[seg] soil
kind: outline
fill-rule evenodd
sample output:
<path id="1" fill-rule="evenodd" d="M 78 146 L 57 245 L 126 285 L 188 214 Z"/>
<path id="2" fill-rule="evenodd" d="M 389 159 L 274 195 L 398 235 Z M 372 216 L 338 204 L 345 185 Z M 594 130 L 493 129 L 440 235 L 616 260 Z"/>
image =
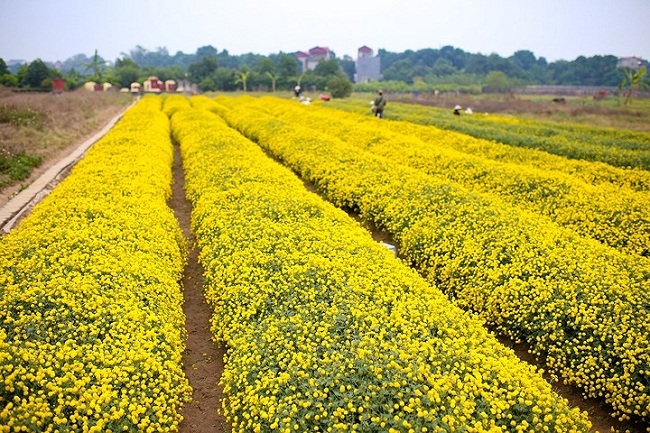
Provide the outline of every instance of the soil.
<path id="1" fill-rule="evenodd" d="M 218 385 L 224 366 L 224 350 L 213 342 L 210 327 L 211 310 L 205 300 L 202 290 L 202 269 L 198 261 L 198 252 L 193 234 L 190 229 L 190 219 L 191 205 L 185 197 L 184 188 L 184 174 L 178 145 L 175 145 L 172 196 L 169 204 L 177 218 L 188 245 L 188 262 L 184 272 L 182 283 L 184 290 L 184 312 L 186 316 L 187 338 L 185 351 L 183 355 L 184 371 L 193 389 L 192 401 L 184 406 L 181 412 L 184 418 L 179 427 L 180 433 L 199 432 L 227 432 L 231 430 L 220 410 L 223 393 L 222 387 Z"/>

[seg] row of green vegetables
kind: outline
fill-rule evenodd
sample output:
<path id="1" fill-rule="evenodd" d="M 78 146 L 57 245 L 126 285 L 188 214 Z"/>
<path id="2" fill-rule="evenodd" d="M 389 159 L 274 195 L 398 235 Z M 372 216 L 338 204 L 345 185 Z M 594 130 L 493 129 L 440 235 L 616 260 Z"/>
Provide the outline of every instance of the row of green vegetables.
<path id="1" fill-rule="evenodd" d="M 171 194 L 171 165 L 173 157 L 168 117 L 162 112 L 159 98 L 145 98 L 126 112 L 117 125 L 92 148 L 67 177 L 12 232 L 0 239 L 0 431 L 61 432 L 176 431 L 181 418 L 179 409 L 189 398 L 191 389 L 182 370 L 181 357 L 185 343 L 183 299 L 179 282 L 186 259 L 185 242 L 175 217 L 166 203 Z"/>
<path id="2" fill-rule="evenodd" d="M 458 117 L 443 113 L 432 107 L 424 107 L 398 103 L 389 103 L 386 113 L 386 119 L 409 121 L 408 129 L 421 134 L 425 137 L 430 136 L 433 130 L 422 126 L 434 126 L 441 129 L 430 139 L 437 139 L 443 131 L 464 133 L 468 136 L 463 139 L 446 144 L 458 150 L 506 162 L 529 163 L 544 169 L 558 169 L 564 172 L 569 172 L 593 183 L 612 182 L 627 185 L 635 189 L 646 190 L 650 189 L 650 174 L 639 164 L 616 164 L 606 158 L 602 161 L 596 158 L 589 158 L 583 155 L 573 155 L 569 152 L 554 151 L 552 147 L 537 145 L 540 139 L 534 130 L 521 134 L 516 140 L 508 140 L 508 136 L 515 133 L 506 131 L 509 124 L 525 122 L 530 126 L 542 121 L 520 119 L 502 116 L 486 116 L 479 114 Z M 546 123 L 545 128 L 556 128 L 557 140 L 567 141 L 566 146 L 584 152 L 593 143 L 598 141 L 598 135 L 611 129 L 571 124 L 567 126 L 560 122 Z M 370 116 L 369 105 L 357 100 L 334 100 L 322 105 L 328 107 Z M 619 145 L 625 146 L 625 139 L 650 141 L 650 135 L 642 132 L 628 132 L 635 137 L 623 137 L 618 140 L 613 140 L 605 149 L 614 155 L 611 159 L 619 158 L 621 151 L 631 152 L 630 148 L 618 150 Z M 474 125 L 470 122 L 479 122 L 485 117 L 492 119 L 485 132 L 483 125 Z M 567 134 L 566 128 L 581 128 L 579 136 Z M 491 129 L 504 130 L 500 133 L 487 133 Z M 431 120 L 440 118 L 443 122 Z"/>
<path id="3" fill-rule="evenodd" d="M 228 126 L 221 118 L 204 109 L 216 106 L 206 97 L 193 97 L 192 109 L 173 103 L 172 134 L 180 144 L 186 178 L 186 193 L 193 206 L 192 230 L 196 234 L 205 281 L 204 292 L 213 310 L 212 333 L 228 347 L 222 379 L 225 394 L 224 411 L 236 432 L 303 431 L 419 432 L 454 431 L 589 431 L 586 415 L 568 407 L 566 401 L 553 393 L 538 371 L 517 359 L 513 352 L 500 344 L 472 314 L 462 312 L 439 291 L 370 237 L 366 230 L 340 210 L 310 192 L 290 170 L 270 159 L 259 147 Z M 295 146 L 292 138 L 269 123 L 262 127 L 290 147 Z M 244 111 L 238 116 L 251 119 L 249 132 L 254 131 L 255 113 Z"/>
<path id="4" fill-rule="evenodd" d="M 583 238 L 535 214 L 507 204 L 493 196 L 470 192 L 443 177 L 429 175 L 362 150 L 326 132 L 322 133 L 269 115 L 229 98 L 223 98 L 206 106 L 313 184 L 333 205 L 358 211 L 363 218 L 394 235 L 401 256 L 463 308 L 475 312 L 496 330 L 517 340 L 530 343 L 532 352 L 544 360 L 549 369 L 584 390 L 585 395 L 604 398 L 622 418 L 633 416 L 647 421 L 650 414 L 650 323 L 647 319 L 650 307 L 650 290 L 646 263 L 589 239 Z"/>
<path id="5" fill-rule="evenodd" d="M 590 237 L 629 254 L 650 256 L 650 194 L 637 192 L 619 185 L 591 185 L 572 176 L 554 171 L 546 171 L 531 166 L 509 163 L 502 163 L 454 150 L 444 145 L 441 141 L 455 141 L 463 138 L 461 134 L 451 133 L 435 141 L 425 141 L 414 135 L 393 130 L 394 122 L 379 122 L 374 118 L 337 110 L 321 109 L 277 98 L 240 99 L 240 102 L 254 106 L 289 122 L 320 130 L 326 129 L 328 133 L 360 148 L 389 159 L 394 163 L 406 165 L 460 184 L 470 190 L 497 195 L 508 203 L 521 206 L 550 218 L 559 225 L 570 228 L 580 235 Z"/>
<path id="6" fill-rule="evenodd" d="M 409 121 L 459 132 L 483 139 L 492 140 L 512 146 L 538 149 L 553 154 L 568 158 L 602 162 L 618 167 L 629 167 L 650 170 L 650 134 L 636 131 L 623 131 L 611 128 L 595 127 L 573 124 L 568 125 L 560 123 L 510 118 L 502 116 L 484 116 L 480 114 L 461 116 L 452 116 L 449 111 L 415 104 L 390 103 L 390 110 L 386 110 L 388 118 Z M 367 111 L 369 105 L 356 101 L 334 101 L 333 107 L 358 111 Z"/>

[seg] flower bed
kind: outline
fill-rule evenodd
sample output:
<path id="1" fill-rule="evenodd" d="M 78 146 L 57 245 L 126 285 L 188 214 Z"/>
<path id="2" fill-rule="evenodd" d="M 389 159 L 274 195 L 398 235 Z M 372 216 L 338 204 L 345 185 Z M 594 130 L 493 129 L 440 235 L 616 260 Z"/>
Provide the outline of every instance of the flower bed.
<path id="1" fill-rule="evenodd" d="M 69 175 L 15 230 L 0 240 L 0 426 L 0 431 L 80 431 L 99 432 L 138 431 L 149 432 L 176 431 L 180 419 L 179 408 L 190 397 L 190 388 L 182 370 L 181 362 L 185 333 L 181 291 L 179 283 L 185 261 L 184 240 L 174 216 L 165 203 L 171 194 L 172 147 L 169 135 L 169 121 L 162 112 L 159 98 L 145 98 L 126 113 L 121 121 L 86 154 Z"/>
<path id="2" fill-rule="evenodd" d="M 503 116 L 484 116 L 479 114 L 457 117 L 451 116 L 449 110 L 412 104 L 390 103 L 390 118 L 409 121 L 464 133 L 475 137 L 506 144 L 511 146 L 535 149 L 576 160 L 600 161 L 616 167 L 626 168 L 632 167 L 646 170 L 650 168 L 650 134 L 636 131 L 622 131 L 610 128 L 545 121 L 519 119 Z M 338 102 L 332 106 L 366 111 L 368 107 L 358 103 Z"/>
<path id="3" fill-rule="evenodd" d="M 494 197 L 470 193 L 452 182 L 401 166 L 363 151 L 328 134 L 316 132 L 248 108 L 246 102 L 239 101 L 235 111 L 215 103 L 210 107 L 234 126 L 315 185 L 335 205 L 359 211 L 363 217 L 393 234 L 399 243 L 400 254 L 463 308 L 474 311 L 502 333 L 531 344 L 533 353 L 544 359 L 550 371 L 561 374 L 567 381 L 584 389 L 586 395 L 604 397 L 623 418 L 632 415 L 648 420 L 650 404 L 649 384 L 650 364 L 648 308 L 650 299 L 647 266 L 595 241 L 582 238 L 534 214 L 507 205 Z"/>
<path id="4" fill-rule="evenodd" d="M 496 195 L 509 203 L 520 206 L 548 217 L 559 225 L 572 229 L 580 235 L 590 237 L 629 254 L 650 257 L 650 194 L 640 193 L 619 185 L 590 185 L 572 176 L 554 171 L 541 170 L 530 165 L 500 163 L 454 150 L 446 143 L 465 139 L 462 134 L 447 132 L 434 141 L 425 142 L 418 137 L 405 131 L 397 132 L 395 122 L 379 122 L 375 119 L 337 110 L 307 107 L 277 98 L 268 97 L 251 100 L 250 105 L 257 107 L 288 122 L 320 130 L 326 125 L 327 133 L 365 150 L 384 157 L 395 163 L 406 165 L 460 184 L 470 190 Z"/>
<path id="5" fill-rule="evenodd" d="M 567 406 L 533 368 L 523 363 L 481 327 L 481 323 L 452 305 L 441 292 L 427 285 L 418 275 L 397 260 L 345 214 L 308 192 L 292 172 L 269 159 L 258 147 L 227 126 L 222 120 L 202 109 L 176 113 L 172 118 L 173 137 L 180 143 L 186 175 L 187 194 L 193 205 L 192 223 L 204 268 L 206 297 L 214 310 L 211 327 L 216 338 L 229 346 L 222 380 L 226 397 L 223 409 L 237 432 L 266 431 L 445 431 L 468 428 L 477 431 L 515 431 L 523 426 L 535 431 L 588 431 L 585 415 Z M 202 106 L 205 100 L 198 98 L 194 105 Z"/>

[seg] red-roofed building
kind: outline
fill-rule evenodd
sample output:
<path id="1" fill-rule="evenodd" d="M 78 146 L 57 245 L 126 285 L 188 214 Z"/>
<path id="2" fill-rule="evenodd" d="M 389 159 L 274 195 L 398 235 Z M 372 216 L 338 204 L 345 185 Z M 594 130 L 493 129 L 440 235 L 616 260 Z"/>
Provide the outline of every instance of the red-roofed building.
<path id="1" fill-rule="evenodd" d="M 374 56 L 374 51 L 370 48 L 364 45 L 358 49 L 358 57 L 355 65 L 356 69 L 355 78 L 355 83 L 368 83 L 371 81 L 377 81 L 381 79 L 380 64 L 380 60 L 379 56 Z"/>
<path id="2" fill-rule="evenodd" d="M 307 53 L 300 51 L 295 53 L 296 58 L 300 61 L 302 68 L 302 72 L 315 69 L 316 65 L 322 60 L 330 60 L 330 51 L 328 47 L 315 47 L 310 49 Z"/>
<path id="3" fill-rule="evenodd" d="M 299 51 L 295 53 L 295 57 L 297 58 L 300 63 L 302 72 L 307 70 L 307 61 L 309 57 L 308 53 L 301 51 Z"/>
<path id="4" fill-rule="evenodd" d="M 358 57 L 371 57 L 374 55 L 374 51 L 370 48 L 369 47 L 364 45 L 358 49 Z"/>

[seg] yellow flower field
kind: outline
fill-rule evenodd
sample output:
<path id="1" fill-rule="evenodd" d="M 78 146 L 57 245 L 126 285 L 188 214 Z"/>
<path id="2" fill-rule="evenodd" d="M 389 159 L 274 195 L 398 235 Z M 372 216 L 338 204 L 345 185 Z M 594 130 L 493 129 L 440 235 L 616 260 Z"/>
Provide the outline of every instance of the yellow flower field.
<path id="1" fill-rule="evenodd" d="M 166 95 L 143 97 L 14 231 L 0 239 L 0 432 L 61 432 L 178 432 L 182 408 L 192 393 L 181 363 L 186 337 L 181 279 L 187 256 L 185 241 L 169 204 L 171 194 L 174 141 L 179 144 L 207 302 L 212 310 L 211 331 L 215 341 L 226 346 L 223 411 L 234 432 L 590 432 L 588 416 L 556 394 L 537 369 L 521 361 L 486 328 L 528 344 L 547 370 L 612 406 L 615 417 L 650 424 L 650 273 L 646 257 L 648 172 L 567 160 L 522 147 L 512 154 L 500 144 L 405 121 L 396 122 L 274 99 Z M 489 117 L 484 125 L 509 124 L 504 130 L 519 137 L 550 126 Z M 394 236 L 400 259 L 379 243 L 347 212 Z M 594 143 L 601 149 L 618 136 L 605 130 Z M 637 137 L 621 135 L 631 153 Z M 570 126 L 566 134 L 588 134 Z"/>
<path id="2" fill-rule="evenodd" d="M 483 328 L 481 321 L 452 305 L 443 294 L 394 257 L 351 218 L 307 190 L 295 174 L 268 158 L 260 148 L 232 129 L 216 115 L 200 109 L 178 110 L 172 115 L 172 132 L 181 147 L 188 199 L 193 203 L 192 228 L 196 235 L 205 276 L 205 295 L 214 312 L 211 328 L 217 340 L 228 344 L 223 381 L 226 398 L 223 409 L 237 432 L 342 431 L 385 432 L 466 431 L 589 431 L 585 415 L 567 406 L 533 368 L 520 361 Z M 212 102 L 203 97 L 191 98 L 195 107 L 211 106 Z"/>
<path id="3" fill-rule="evenodd" d="M 430 175 L 440 176 L 460 184 L 469 190 L 496 195 L 510 203 L 531 210 L 548 217 L 561 226 L 569 228 L 583 236 L 587 236 L 627 253 L 650 257 L 650 193 L 636 191 L 621 185 L 591 185 L 564 173 L 543 170 L 527 165 L 499 162 L 453 150 L 445 142 L 453 143 L 464 140 L 467 136 L 430 127 L 431 135 L 439 131 L 437 140 L 425 141 L 405 130 L 410 125 L 406 122 L 378 122 L 374 118 L 340 111 L 308 107 L 277 98 L 266 97 L 249 101 L 255 106 L 286 121 L 319 130 L 326 128 L 327 132 L 351 144 L 400 164 L 419 169 Z"/>
<path id="4" fill-rule="evenodd" d="M 161 111 L 161 101 L 155 98 L 145 98 L 127 112 L 114 128 L 92 148 L 66 179 L 14 230 L 0 241 L 0 431 L 67 432 L 176 431 L 180 420 L 179 408 L 189 399 L 190 389 L 181 367 L 181 355 L 185 346 L 185 329 L 179 280 L 186 260 L 184 240 L 174 216 L 165 203 L 171 193 L 172 148 L 168 119 Z"/>
<path id="5" fill-rule="evenodd" d="M 644 170 L 650 169 L 650 134 L 637 131 L 628 131 L 602 127 L 546 121 L 519 119 L 503 116 L 486 116 L 479 114 L 458 117 L 449 115 L 449 110 L 412 104 L 391 103 L 389 118 L 406 120 L 425 125 L 431 125 L 481 138 L 506 144 L 510 146 L 541 150 L 550 154 L 562 156 L 574 160 L 600 161 L 615 167 L 625 168 L 632 167 Z M 332 101 L 335 107 L 357 111 L 367 111 L 368 107 L 358 102 L 354 103 L 347 101 Z"/>
<path id="6" fill-rule="evenodd" d="M 586 395 L 604 398 L 621 418 L 633 416 L 647 420 L 650 412 L 650 352 L 648 344 L 650 292 L 647 263 L 564 229 L 533 212 L 509 205 L 494 195 L 471 192 L 456 183 L 438 176 L 431 176 L 362 150 L 326 132 L 320 132 L 265 114 L 254 108 L 255 104 L 245 99 L 220 98 L 218 103 L 204 104 L 307 180 L 335 205 L 360 212 L 363 218 L 395 236 L 401 256 L 463 308 L 476 312 L 490 325 L 510 337 L 530 343 L 534 354 L 545 360 L 550 371 L 560 374 L 570 383 L 582 388 Z"/>

